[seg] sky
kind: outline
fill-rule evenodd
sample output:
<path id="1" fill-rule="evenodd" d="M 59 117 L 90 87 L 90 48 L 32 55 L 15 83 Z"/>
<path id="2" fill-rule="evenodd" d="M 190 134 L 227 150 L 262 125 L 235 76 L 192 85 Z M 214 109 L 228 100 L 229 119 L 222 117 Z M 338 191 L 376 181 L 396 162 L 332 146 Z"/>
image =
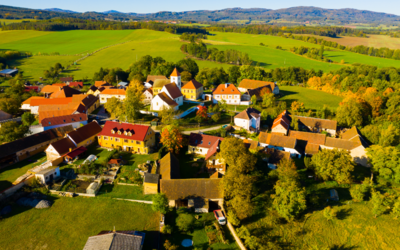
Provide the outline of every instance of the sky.
<path id="1" fill-rule="evenodd" d="M 382 0 L 378 1 L 366 0 L 336 0 L 332 1 L 310 0 L 305 0 L 301 1 L 295 0 L 254 0 L 250 1 L 236 0 L 203 0 L 199 1 L 181 0 L 168 1 L 164 0 L 112 0 L 71 0 L 65 1 L 43 0 L 15 0 L 7 3 L 0 3 L 6 5 L 12 4 L 12 6 L 37 9 L 54 8 L 66 9 L 80 12 L 93 11 L 100 12 L 110 10 L 116 10 L 121 12 L 152 13 L 162 11 L 171 11 L 176 12 L 194 10 L 217 10 L 227 8 L 239 7 L 244 8 L 251 8 L 255 7 L 259 8 L 276 9 L 300 6 L 311 6 L 334 9 L 347 8 L 352 8 L 400 15 L 400 0 Z"/>

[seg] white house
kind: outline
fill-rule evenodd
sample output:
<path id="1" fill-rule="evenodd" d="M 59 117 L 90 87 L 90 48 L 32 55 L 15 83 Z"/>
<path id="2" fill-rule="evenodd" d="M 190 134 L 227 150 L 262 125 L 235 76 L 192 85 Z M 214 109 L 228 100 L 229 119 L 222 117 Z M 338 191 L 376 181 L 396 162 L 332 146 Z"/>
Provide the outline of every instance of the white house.
<path id="1" fill-rule="evenodd" d="M 213 92 L 213 102 L 215 103 L 220 102 L 224 99 L 228 105 L 240 105 L 241 99 L 241 94 L 239 90 L 232 84 L 227 83 L 225 84 L 220 84 Z"/>
<path id="2" fill-rule="evenodd" d="M 260 132 L 259 139 L 260 145 L 264 147 L 271 148 L 272 148 L 290 153 L 292 157 L 295 156 L 300 158 L 302 153 L 296 148 L 297 144 L 297 140 L 295 138 L 272 133 Z"/>
<path id="3" fill-rule="evenodd" d="M 115 97 L 122 101 L 126 98 L 126 91 L 123 89 L 104 89 L 99 95 L 100 103 L 103 104 L 107 103 L 107 100 L 113 97 Z"/>
<path id="4" fill-rule="evenodd" d="M 241 112 L 237 115 L 234 118 L 234 122 L 236 127 L 244 128 L 248 131 L 253 132 L 257 132 L 260 130 L 260 126 L 261 116 L 260 117 L 261 112 L 253 108 L 247 108 L 247 109 Z"/>
<path id="5" fill-rule="evenodd" d="M 164 86 L 161 91 L 163 93 L 165 93 L 174 101 L 180 106 L 183 105 L 183 96 L 180 89 L 176 84 L 172 83 L 171 83 Z"/>
<path id="6" fill-rule="evenodd" d="M 175 83 L 171 83 L 164 86 L 163 87 L 160 93 L 153 98 L 151 102 L 151 110 L 159 111 L 163 109 L 163 107 L 167 107 L 172 108 L 176 110 L 180 107 L 179 106 L 183 105 L 183 96 L 180 89 Z"/>
<path id="7" fill-rule="evenodd" d="M 152 88 L 147 88 L 149 89 L 145 89 L 143 93 L 143 101 L 142 101 L 145 105 L 150 104 L 152 99 L 153 99 L 153 93 Z"/>
<path id="8" fill-rule="evenodd" d="M 43 185 L 53 181 L 54 180 L 60 177 L 60 172 L 59 167 L 51 167 L 53 168 L 48 168 L 41 171 L 35 174 L 35 176 L 39 181 Z"/>

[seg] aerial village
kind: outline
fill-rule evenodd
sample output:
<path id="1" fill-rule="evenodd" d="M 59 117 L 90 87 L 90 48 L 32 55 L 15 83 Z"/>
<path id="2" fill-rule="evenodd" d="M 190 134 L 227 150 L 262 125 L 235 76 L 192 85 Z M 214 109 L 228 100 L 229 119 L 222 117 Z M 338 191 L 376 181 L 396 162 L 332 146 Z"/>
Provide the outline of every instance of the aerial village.
<path id="1" fill-rule="evenodd" d="M 367 167 L 369 163 L 366 152 L 368 145 L 356 128 L 339 128 L 336 121 L 304 116 L 284 110 L 273 118 L 272 126 L 266 126 L 262 120 L 261 110 L 257 110 L 253 104 L 263 99 L 264 94 L 281 95 L 277 83 L 244 79 L 238 86 L 228 83 L 218 85 L 206 91 L 202 84 L 194 80 L 183 82 L 179 71 L 175 68 L 170 76 L 148 75 L 146 82 L 139 83 L 142 93 L 140 99 L 144 108 L 139 112 L 147 118 L 132 122 L 113 114 L 111 102 L 124 103 L 130 88 L 138 88 L 137 83 L 120 82 L 115 86 L 104 81 L 97 81 L 83 93 L 83 82 L 77 82 L 71 77 L 60 78 L 60 82 L 33 89 L 40 94 L 24 101 L 20 109 L 35 116 L 39 123 L 30 127 L 31 134 L 21 139 L 0 145 L 0 164 L 3 168 L 43 154 L 46 160 L 34 166 L 14 181 L 10 187 L 0 193 L 0 199 L 11 197 L 25 186 L 43 186 L 52 194 L 65 197 L 95 197 L 104 185 L 142 186 L 143 195 L 154 195 L 161 194 L 166 197 L 169 208 L 191 208 L 196 213 L 213 213 L 221 225 L 228 223 L 230 231 L 236 235 L 230 220 L 226 221 L 224 195 L 221 183 L 230 167 L 222 153 L 224 140 L 234 138 L 242 143 L 247 150 L 260 156 L 269 170 L 275 170 L 282 161 L 310 158 L 322 150 L 343 150 L 348 152 L 355 164 Z M 116 248 L 124 241 L 129 242 L 133 249 L 142 249 L 145 235 L 138 231 L 114 231 L 103 231 L 98 235 L 89 237 L 84 249 L 101 249 L 102 244 Z M 198 128 L 197 124 L 187 124 L 187 128 L 179 132 L 170 125 L 176 120 L 199 116 L 206 120 L 214 121 L 206 128 Z M 28 196 L 17 199 L 19 203 L 34 207 L 42 206 L 50 207 L 51 203 L 45 199 Z M 228 113 L 226 123 L 217 123 L 220 111 Z M 2 121 L 12 119 L 6 113 L 2 112 Z M 127 170 L 124 166 L 133 163 L 134 171 Z M 162 214 L 159 228 L 165 227 Z M 173 116 L 167 123 L 168 114 Z M 176 136 L 182 140 L 176 142 Z M 241 240 L 236 236 L 239 245 Z M 235 148 L 231 154 L 236 154 Z"/>

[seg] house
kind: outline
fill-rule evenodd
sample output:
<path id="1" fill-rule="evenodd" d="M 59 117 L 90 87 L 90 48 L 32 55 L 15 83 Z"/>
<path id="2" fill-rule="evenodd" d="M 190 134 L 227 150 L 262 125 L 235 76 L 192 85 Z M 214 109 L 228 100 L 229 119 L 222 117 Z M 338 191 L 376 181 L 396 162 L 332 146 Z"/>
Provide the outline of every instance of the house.
<path id="1" fill-rule="evenodd" d="M 140 232 L 136 231 L 118 231 L 112 230 L 114 231 L 101 231 L 98 235 L 89 237 L 83 249 L 84 250 L 112 250 L 116 249 L 121 250 L 142 250 L 145 236 L 145 233 Z"/>
<path id="2" fill-rule="evenodd" d="M 256 132 L 260 131 L 261 113 L 261 112 L 253 108 L 246 108 L 248 109 L 244 110 L 234 117 L 234 119 L 235 127 L 240 128 L 242 128 L 253 133 Z"/>
<path id="3" fill-rule="evenodd" d="M 72 103 L 77 103 L 81 104 L 85 107 L 87 115 L 88 114 L 89 114 L 96 110 L 99 106 L 100 108 L 100 99 L 97 97 L 93 95 L 89 94 L 90 95 L 74 95 L 72 98 Z"/>
<path id="4" fill-rule="evenodd" d="M 60 80 L 63 84 L 64 83 L 68 84 L 72 82 L 73 82 L 73 77 L 61 77 Z"/>
<path id="5" fill-rule="evenodd" d="M 1 110 L 0 111 L 0 122 L 1 122 L 11 119 L 13 116 L 10 114 Z"/>
<path id="6" fill-rule="evenodd" d="M 69 152 L 72 152 L 73 149 L 78 148 L 82 146 L 86 147 L 92 144 L 95 140 L 96 136 L 100 133 L 102 129 L 100 125 L 95 121 L 93 121 L 84 126 L 71 131 L 67 133 L 66 137 L 49 145 L 46 150 L 47 160 L 50 161 L 55 160 L 63 156 Z"/>
<path id="7" fill-rule="evenodd" d="M 159 79 L 155 80 L 155 81 L 153 85 L 153 95 L 155 96 L 159 94 L 164 86 L 171 83 L 168 79 Z"/>
<path id="8" fill-rule="evenodd" d="M 58 166 L 57 167 L 53 167 L 44 169 L 36 173 L 35 172 L 35 177 L 42 185 L 46 185 L 48 183 L 52 183 L 52 182 L 60 177 L 60 170 Z"/>
<path id="9" fill-rule="evenodd" d="M 117 84 L 117 85 L 119 89 L 126 89 L 129 85 L 129 83 L 127 82 L 122 82 L 122 81 Z"/>
<path id="10" fill-rule="evenodd" d="M 216 178 L 210 179 L 205 178 L 197 179 L 172 179 L 168 180 L 160 179 L 160 192 L 165 194 L 169 201 L 169 206 L 174 207 L 189 207 L 189 202 L 193 203 L 192 199 L 201 199 L 209 203 L 210 208 L 212 206 L 217 208 L 222 206 L 223 202 L 223 191 L 219 188 L 221 180 Z"/>
<path id="11" fill-rule="evenodd" d="M 261 101 L 263 99 L 263 95 L 267 93 L 271 93 L 271 91 L 269 87 L 259 87 L 261 88 L 253 89 L 249 89 L 242 93 L 242 98 L 241 96 L 242 101 L 251 101 L 251 98 L 256 95 L 257 101 Z"/>
<path id="12" fill-rule="evenodd" d="M 5 69 L 0 71 L 0 76 L 7 77 L 14 77 L 17 73 L 18 75 L 19 70 L 15 68 L 13 69 Z"/>
<path id="13" fill-rule="evenodd" d="M 154 83 L 155 83 L 156 80 L 168 80 L 168 78 L 162 75 L 148 75 L 145 84 L 144 82 L 144 87 L 147 88 L 152 88 Z"/>
<path id="14" fill-rule="evenodd" d="M 180 89 L 178 87 L 175 83 L 171 83 L 166 85 L 162 88 L 161 93 L 165 93 L 174 101 L 180 106 L 183 105 L 183 96 Z"/>
<path id="15" fill-rule="evenodd" d="M 45 97 L 37 96 L 33 96 L 29 98 L 23 102 L 22 103 L 21 108 L 19 109 L 26 110 L 31 110 L 31 101 L 35 99 L 45 99 Z M 39 112 L 37 111 L 36 111 L 37 113 Z M 38 107 L 37 108 L 38 110 Z"/>
<path id="16" fill-rule="evenodd" d="M 47 85 L 45 86 L 41 89 L 40 93 L 44 94 L 46 98 L 49 98 L 51 94 L 59 91 L 63 88 L 60 86 Z"/>
<path id="17" fill-rule="evenodd" d="M 151 102 L 150 110 L 160 111 L 165 108 L 167 109 L 171 109 L 175 110 L 175 111 L 179 109 L 179 105 L 165 93 L 163 92 L 154 97 Z"/>
<path id="18" fill-rule="evenodd" d="M 98 88 L 101 86 L 104 86 L 109 84 L 105 81 L 95 81 L 95 82 L 94 86 Z"/>
<path id="19" fill-rule="evenodd" d="M 123 89 L 104 89 L 99 95 L 101 105 L 107 103 L 107 100 L 114 97 L 120 100 L 120 101 L 124 101 L 124 100 L 126 97 L 126 91 Z"/>
<path id="20" fill-rule="evenodd" d="M 126 123 L 122 123 L 110 121 L 107 121 L 104 126 L 101 132 L 98 136 L 98 140 L 101 147 L 106 148 L 113 149 L 117 149 L 119 148 L 125 151 L 141 154 L 148 154 L 152 151 L 152 147 L 155 146 L 155 133 L 150 126 L 141 125 Z"/>
<path id="21" fill-rule="evenodd" d="M 220 84 L 213 92 L 213 102 L 215 103 L 220 102 L 224 99 L 228 105 L 239 105 L 241 100 L 241 94 L 239 90 L 237 89 L 235 85 L 226 83 L 227 84 Z"/>
<path id="22" fill-rule="evenodd" d="M 37 93 L 39 93 L 40 90 L 39 86 L 25 86 L 24 89 L 25 87 L 24 91 L 27 92 L 33 91 Z"/>
<path id="23" fill-rule="evenodd" d="M 145 173 L 144 176 L 144 180 L 143 185 L 144 193 L 145 195 L 150 194 L 158 194 L 159 184 L 160 175 L 158 174 Z"/>
<path id="24" fill-rule="evenodd" d="M 98 89 L 96 86 L 92 85 L 92 87 L 91 85 L 86 93 L 87 94 L 95 95 L 95 93 Z"/>
<path id="25" fill-rule="evenodd" d="M 327 132 L 329 135 L 334 137 L 336 135 L 337 125 L 337 121 L 325 119 L 315 118 L 310 117 L 298 116 L 297 115 L 293 117 L 295 117 L 298 119 L 299 127 L 299 129 L 305 129 L 311 132 L 319 133 L 323 131 Z"/>
<path id="26" fill-rule="evenodd" d="M 78 89 L 82 89 L 83 87 L 83 82 L 70 82 L 68 85 L 69 87 Z"/>
<path id="27" fill-rule="evenodd" d="M 290 153 L 285 151 L 277 150 L 273 148 L 267 148 L 265 152 L 266 156 L 267 154 L 268 162 L 268 167 L 271 169 L 276 169 L 279 164 L 281 161 L 286 159 L 287 160 L 291 159 L 291 157 Z"/>
<path id="28" fill-rule="evenodd" d="M 350 154 L 354 162 L 363 166 L 368 167 L 370 166 L 368 162 L 368 157 L 366 153 L 366 148 L 369 147 L 368 143 L 364 140 L 360 133 L 358 129 L 355 126 L 343 133 L 341 139 L 327 137 L 324 145 L 320 145 L 321 149 L 340 149 L 349 151 Z"/>
<path id="29" fill-rule="evenodd" d="M 46 118 L 53 117 L 82 113 L 86 113 L 86 109 L 85 106 L 79 103 L 74 103 L 73 102 L 63 105 L 41 105 L 40 104 L 38 114 L 39 112 L 39 122 Z"/>
<path id="30" fill-rule="evenodd" d="M 305 155 L 307 155 L 311 156 L 318 153 L 321 145 L 324 145 L 326 140 L 326 135 L 322 134 L 307 132 L 298 131 L 290 130 L 288 136 L 296 139 L 298 143 L 298 145 L 304 149 Z"/>
<path id="31" fill-rule="evenodd" d="M 159 162 L 160 166 L 159 168 L 159 172 L 161 179 L 167 180 L 170 179 L 178 179 L 180 178 L 180 174 L 179 161 L 174 155 L 169 152 L 169 153 L 164 156 Z"/>
<path id="32" fill-rule="evenodd" d="M 259 139 L 260 145 L 264 147 L 277 149 L 278 150 L 284 151 L 288 152 L 293 156 L 301 157 L 302 153 L 300 149 L 301 148 L 296 147 L 297 145 L 297 141 L 295 138 L 272 133 L 260 132 Z"/>
<path id="33" fill-rule="evenodd" d="M 68 86 L 63 86 L 61 90 L 54 92 L 51 95 L 50 93 L 50 98 L 63 98 L 72 97 L 74 95 L 79 95 L 84 93 L 81 92 L 77 89 L 72 88 Z"/>
<path id="34" fill-rule="evenodd" d="M 271 93 L 274 93 L 275 95 L 279 94 L 279 88 L 276 83 L 263 81 L 246 79 L 243 79 L 240 83 L 238 87 L 239 91 L 242 92 L 246 92 L 249 90 L 260 89 L 258 88 L 266 87 L 270 89 Z"/>
<path id="35" fill-rule="evenodd" d="M 25 137 L 21 139 L 8 143 L 2 144 L 0 146 L 0 167 L 20 161 L 44 151 L 50 144 L 55 142 L 61 139 L 69 132 L 73 130 L 72 126 L 65 126 L 63 127 L 55 128 Z"/>
<path id="36" fill-rule="evenodd" d="M 203 85 L 195 80 L 193 79 L 184 85 L 181 89 L 184 99 L 191 100 L 197 100 L 201 98 L 203 94 Z"/>
<path id="37" fill-rule="evenodd" d="M 191 133 L 189 137 L 188 149 L 188 153 L 191 154 L 196 154 L 205 156 L 207 155 L 209 150 L 219 141 L 225 140 L 221 137 L 213 136 L 204 134 L 196 133 Z"/>
<path id="38" fill-rule="evenodd" d="M 291 119 L 289 115 L 286 113 L 288 113 L 285 109 L 273 122 L 273 124 L 271 128 L 271 132 L 274 133 L 278 134 L 287 135 L 290 128 Z"/>
<path id="39" fill-rule="evenodd" d="M 72 103 L 72 98 L 58 98 L 54 99 L 42 98 L 37 98 L 31 97 L 28 105 L 24 105 L 28 103 L 23 102 L 21 109 L 25 109 L 30 110 L 31 113 L 34 114 L 38 115 L 40 106 L 49 105 L 54 106 L 58 106 L 67 105 L 70 103 Z"/>
<path id="40" fill-rule="evenodd" d="M 41 121 L 41 124 L 44 130 L 45 131 L 53 128 L 62 127 L 67 125 L 71 125 L 74 128 L 78 128 L 88 123 L 88 118 L 86 114 L 84 113 L 80 113 L 76 114 L 63 116 L 53 117 L 46 118 Z"/>
<path id="41" fill-rule="evenodd" d="M 150 104 L 152 99 L 153 99 L 153 93 L 152 88 L 148 88 L 144 90 L 143 94 L 144 98 L 143 99 L 143 103 L 146 105 Z"/>
<path id="42" fill-rule="evenodd" d="M 217 155 L 220 151 L 220 145 L 223 139 L 222 138 L 215 141 L 215 142 L 209 149 L 205 157 L 206 163 L 206 169 L 207 167 L 209 173 L 211 174 L 216 172 L 218 173 L 225 174 L 226 170 L 226 166 L 225 162 L 218 158 Z"/>

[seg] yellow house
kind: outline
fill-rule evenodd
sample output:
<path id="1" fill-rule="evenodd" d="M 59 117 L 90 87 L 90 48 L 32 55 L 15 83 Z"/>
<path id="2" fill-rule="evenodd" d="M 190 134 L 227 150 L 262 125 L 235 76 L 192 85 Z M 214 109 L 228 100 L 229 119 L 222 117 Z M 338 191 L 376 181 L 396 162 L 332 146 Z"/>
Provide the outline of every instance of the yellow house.
<path id="1" fill-rule="evenodd" d="M 73 95 L 72 100 L 73 103 L 79 103 L 86 107 L 87 114 L 89 114 L 96 110 L 96 109 L 100 107 L 100 99 L 97 97 L 91 94 L 88 94 L 84 95 Z"/>
<path id="2" fill-rule="evenodd" d="M 101 133 L 98 136 L 98 141 L 101 147 L 105 148 L 114 149 L 119 149 L 130 152 L 140 154 L 146 154 L 150 153 L 153 146 L 155 146 L 155 133 L 150 126 L 132 124 L 128 123 L 122 123 L 110 121 L 107 121 L 104 126 Z"/>
<path id="3" fill-rule="evenodd" d="M 193 79 L 187 83 L 182 87 L 181 91 L 184 97 L 184 99 L 191 100 L 197 100 L 201 98 L 203 94 L 203 85 L 195 80 Z"/>
<path id="4" fill-rule="evenodd" d="M 158 79 L 156 80 L 155 81 L 153 85 L 153 96 L 155 96 L 159 94 L 164 86 L 172 82 L 169 81 L 171 80 Z"/>

